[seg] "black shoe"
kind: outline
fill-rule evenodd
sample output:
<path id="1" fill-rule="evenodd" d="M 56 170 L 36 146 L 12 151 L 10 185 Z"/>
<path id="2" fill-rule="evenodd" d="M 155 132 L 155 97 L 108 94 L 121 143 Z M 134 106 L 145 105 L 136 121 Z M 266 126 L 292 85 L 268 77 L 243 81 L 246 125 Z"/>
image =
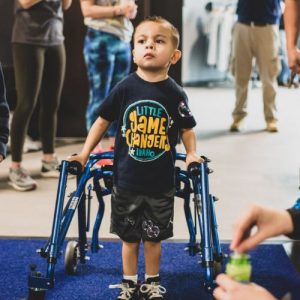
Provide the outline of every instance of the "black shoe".
<path id="1" fill-rule="evenodd" d="M 109 288 L 120 288 L 121 290 L 116 300 L 139 300 L 139 287 L 137 284 L 130 280 L 123 279 L 121 284 L 111 285 L 109 285 Z"/>
<path id="2" fill-rule="evenodd" d="M 157 277 L 149 278 L 148 278 L 146 282 L 141 285 L 140 290 L 141 299 L 146 300 L 160 300 L 164 299 L 163 293 L 164 294 L 166 293 L 166 289 L 162 286 L 160 284 L 160 278 L 158 275 Z"/>

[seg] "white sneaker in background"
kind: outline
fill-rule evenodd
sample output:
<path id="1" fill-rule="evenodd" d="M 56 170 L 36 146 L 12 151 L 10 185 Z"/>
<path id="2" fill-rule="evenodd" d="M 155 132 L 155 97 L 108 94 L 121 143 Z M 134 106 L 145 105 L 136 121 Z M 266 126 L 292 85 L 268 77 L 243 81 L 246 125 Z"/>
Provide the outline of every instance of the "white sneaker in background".
<path id="1" fill-rule="evenodd" d="M 59 178 L 60 173 L 58 169 L 59 165 L 59 161 L 56 159 L 53 160 L 48 162 L 43 160 L 42 162 L 41 175 L 42 177 L 49 178 Z"/>
<path id="2" fill-rule="evenodd" d="M 31 178 L 31 177 L 28 172 L 28 171 L 21 167 L 20 168 L 14 169 L 10 168 L 9 173 L 9 185 L 11 185 L 15 190 L 20 191 L 28 191 L 33 190 L 37 188 L 37 182 Z"/>

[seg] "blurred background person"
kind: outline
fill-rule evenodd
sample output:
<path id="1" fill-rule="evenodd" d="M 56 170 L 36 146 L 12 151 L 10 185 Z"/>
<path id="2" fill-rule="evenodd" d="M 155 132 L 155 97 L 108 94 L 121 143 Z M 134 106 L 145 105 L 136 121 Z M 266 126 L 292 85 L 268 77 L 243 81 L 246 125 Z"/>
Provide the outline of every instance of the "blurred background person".
<path id="1" fill-rule="evenodd" d="M 248 85 L 251 75 L 253 58 L 255 57 L 263 90 L 264 116 L 266 123 L 266 130 L 269 132 L 277 132 L 276 98 L 277 90 L 277 76 L 280 70 L 279 51 L 279 22 L 281 13 L 280 0 L 238 0 L 237 12 L 238 20 L 233 29 L 232 64 L 232 69 L 235 80 L 235 92 L 236 100 L 235 107 L 232 113 L 233 118 L 233 122 L 230 127 L 230 132 L 235 132 L 239 131 L 241 123 L 247 115 L 247 107 Z"/>
<path id="2" fill-rule="evenodd" d="M 65 73 L 65 65 L 66 61 L 64 44 L 63 27 L 63 10 L 70 8 L 72 0 L 17 0 L 15 10 L 15 19 L 12 36 L 12 46 L 17 95 L 17 105 L 13 115 L 11 127 L 11 148 L 12 160 L 9 172 L 9 184 L 15 189 L 21 191 L 33 190 L 37 187 L 37 183 L 22 166 L 22 154 L 24 142 L 31 115 L 40 96 L 40 134 L 43 150 L 41 174 L 45 177 L 58 177 L 59 173 L 56 169 L 58 162 L 54 148 L 54 143 L 56 134 L 57 112 L 60 100 Z"/>
<path id="3" fill-rule="evenodd" d="M 89 100 L 86 112 L 86 125 L 88 132 L 92 125 L 99 115 L 99 107 L 112 88 L 130 72 L 131 64 L 131 46 L 130 42 L 133 34 L 133 26 L 130 20 L 135 18 L 137 13 L 137 6 L 133 0 L 81 0 L 81 8 L 84 18 L 84 22 L 87 27 L 86 37 L 84 43 L 84 56 L 86 65 L 89 84 Z M 114 147 L 116 128 L 116 124 L 113 123 L 107 131 L 106 136 L 108 137 L 110 146 Z M 102 152 L 102 148 L 99 144 L 94 150 L 94 152 Z"/>

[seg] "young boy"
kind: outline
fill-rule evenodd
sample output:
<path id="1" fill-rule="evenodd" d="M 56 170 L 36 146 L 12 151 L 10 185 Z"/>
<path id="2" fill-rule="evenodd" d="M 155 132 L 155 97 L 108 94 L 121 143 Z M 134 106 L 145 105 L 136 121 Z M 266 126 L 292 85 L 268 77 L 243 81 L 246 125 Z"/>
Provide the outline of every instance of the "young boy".
<path id="1" fill-rule="evenodd" d="M 115 233 L 122 239 L 123 279 L 120 285 L 109 286 L 122 288 L 117 299 L 139 299 L 139 294 L 145 299 L 159 300 L 164 299 L 163 294 L 167 291 L 160 284 L 159 274 L 161 250 L 161 240 L 167 239 L 173 235 L 173 223 L 175 164 L 176 145 L 178 136 L 180 134 L 187 153 L 186 160 L 187 165 L 193 161 L 202 162 L 202 158 L 196 153 L 196 138 L 193 129 L 196 123 L 187 105 L 187 97 L 183 90 L 168 75 L 169 67 L 180 59 L 182 53 L 177 49 L 179 42 L 179 34 L 177 29 L 166 20 L 160 17 L 149 17 L 137 26 L 134 36 L 133 60 L 137 66 L 137 71 L 122 81 L 114 88 L 101 106 L 99 117 L 93 125 L 89 133 L 81 153 L 71 159 L 79 161 L 84 165 L 94 147 L 103 136 L 110 123 L 116 119 L 118 125 L 115 147 L 114 170 L 114 185 L 112 193 L 111 232 Z M 139 245 L 143 241 L 145 262 L 145 282 L 139 289 L 137 283 L 137 269 Z"/>
<path id="2" fill-rule="evenodd" d="M 9 112 L 8 105 L 6 100 L 5 91 L 4 79 L 2 69 L 1 62 L 0 64 L 0 163 L 3 161 L 6 156 L 7 145 L 9 132 L 9 124 L 8 126 L 9 120 Z"/>

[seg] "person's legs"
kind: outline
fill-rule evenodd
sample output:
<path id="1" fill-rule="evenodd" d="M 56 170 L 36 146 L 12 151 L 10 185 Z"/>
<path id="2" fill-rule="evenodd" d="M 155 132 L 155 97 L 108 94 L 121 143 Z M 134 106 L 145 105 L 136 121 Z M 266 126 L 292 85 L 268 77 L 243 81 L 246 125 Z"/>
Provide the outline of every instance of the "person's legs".
<path id="1" fill-rule="evenodd" d="M 156 300 L 160 299 L 164 299 L 163 294 L 166 294 L 166 289 L 160 285 L 160 279 L 159 272 L 160 268 L 161 246 L 161 242 L 144 241 L 144 246 L 145 268 L 145 282 L 140 286 L 140 291 L 143 296 L 145 300 L 151 299 Z"/>
<path id="2" fill-rule="evenodd" d="M 251 27 L 243 24 L 237 23 L 234 28 L 233 32 L 232 57 L 232 71 L 235 78 L 235 92 L 236 100 L 235 107 L 232 114 L 234 122 L 231 129 L 233 129 L 233 125 L 236 124 L 236 130 L 240 129 L 239 128 L 239 123 L 247 114 L 246 107 L 247 109 L 247 102 L 248 84 L 251 76 L 252 64 L 252 60 L 253 56 L 251 46 Z"/>
<path id="3" fill-rule="evenodd" d="M 111 41 L 111 52 L 114 56 L 115 57 L 114 61 L 114 65 L 111 82 L 111 89 L 119 82 L 123 79 L 129 74 L 131 66 L 131 47 L 130 43 L 125 42 L 116 37 L 114 37 Z M 116 132 L 116 122 L 113 122 L 107 132 L 107 135 L 110 140 L 110 144 L 114 145 L 114 139 Z"/>
<path id="4" fill-rule="evenodd" d="M 288 66 L 287 56 L 286 43 L 285 31 L 284 30 L 280 30 L 279 33 L 280 42 L 279 51 L 279 57 L 281 65 L 281 70 L 278 75 L 277 78 L 278 85 L 285 86 L 289 85 L 288 84 L 290 74 L 290 70 Z"/>
<path id="5" fill-rule="evenodd" d="M 54 146 L 57 128 L 57 111 L 59 106 L 63 84 L 64 82 L 66 58 L 64 44 L 56 46 L 47 47 L 45 54 L 45 64 L 41 89 L 40 106 L 40 117 L 39 119 L 40 135 L 42 143 L 43 152 L 41 173 L 43 177 L 59 178 L 59 173 L 57 167 L 59 163 L 55 153 Z"/>
<path id="6" fill-rule="evenodd" d="M 267 124 L 272 123 L 276 124 L 277 118 L 276 100 L 277 88 L 277 76 L 280 69 L 280 63 L 278 54 L 279 44 L 279 31 L 277 25 L 270 25 L 263 27 L 257 28 L 255 34 L 255 39 L 257 44 L 256 53 L 257 61 L 259 69 L 261 79 L 263 87 L 263 92 L 264 114 Z M 268 131 L 278 131 L 276 130 L 270 130 Z"/>
<path id="7" fill-rule="evenodd" d="M 145 266 L 145 270 L 147 275 L 154 276 L 159 274 L 160 267 L 161 247 L 161 242 L 157 242 L 145 241 L 144 244 L 144 252 Z"/>
<path id="8" fill-rule="evenodd" d="M 123 270 L 123 274 L 126 276 L 135 276 L 137 273 L 138 256 L 139 250 L 139 243 L 130 243 L 123 241 L 122 244 L 122 254 Z"/>
<path id="9" fill-rule="evenodd" d="M 12 168 L 20 166 L 22 159 L 23 146 L 30 118 L 36 104 L 41 84 L 44 65 L 44 49 L 39 47 L 20 44 L 13 44 L 13 52 L 15 75 L 17 94 L 17 105 L 13 115 L 11 127 L 11 141 L 12 163 Z"/>
<path id="10" fill-rule="evenodd" d="M 86 112 L 86 122 L 87 130 L 89 130 L 93 123 L 98 118 L 99 108 L 104 99 L 108 94 L 111 88 L 111 82 L 114 65 L 114 55 L 110 51 L 110 34 L 105 33 L 92 29 L 88 29 L 84 46 L 84 56 L 87 70 L 89 85 L 89 100 Z"/>
<path id="11" fill-rule="evenodd" d="M 121 290 L 118 296 L 117 295 L 117 299 L 139 300 L 138 293 L 139 288 L 137 284 L 137 279 L 138 275 L 137 274 L 138 260 L 139 246 L 139 242 L 134 242 L 130 243 L 123 240 L 122 243 L 122 253 L 123 275 L 122 284 L 110 285 L 110 288 L 120 288 Z"/>
<path id="12" fill-rule="evenodd" d="M 149 195 L 145 196 L 144 211 L 142 218 L 142 236 L 144 247 L 145 269 L 145 282 L 141 286 L 140 291 L 144 298 L 145 299 L 164 299 L 163 294 L 166 294 L 166 289 L 160 285 L 160 276 L 159 276 L 161 252 L 161 241 L 173 236 L 174 201 L 174 196 L 175 190 L 173 190 L 157 195 Z"/>
<path id="13" fill-rule="evenodd" d="M 12 160 L 9 172 L 9 184 L 15 189 L 21 191 L 34 190 L 37 186 L 36 181 L 32 179 L 27 171 L 21 167 L 22 155 L 25 138 L 30 118 L 36 104 L 41 84 L 44 62 L 44 48 L 22 44 L 13 44 L 13 53 L 17 95 L 17 105 L 13 117 L 11 125 L 11 144 Z"/>
<path id="14" fill-rule="evenodd" d="M 111 221 L 110 232 L 118 235 L 122 241 L 122 252 L 123 274 L 122 284 L 112 285 L 109 288 L 120 288 L 121 290 L 117 299 L 138 299 L 137 271 L 139 247 L 141 236 L 139 228 L 140 226 L 140 210 L 142 203 L 142 197 L 138 194 L 132 192 L 121 188 L 113 187 L 111 201 Z"/>
<path id="15" fill-rule="evenodd" d="M 40 132 L 44 155 L 42 160 L 49 161 L 54 155 L 54 143 L 56 135 L 57 123 L 57 111 L 59 106 L 65 74 L 65 65 L 66 61 L 64 44 L 58 46 L 48 47 L 45 54 L 45 64 L 41 92 L 40 122 Z"/>

